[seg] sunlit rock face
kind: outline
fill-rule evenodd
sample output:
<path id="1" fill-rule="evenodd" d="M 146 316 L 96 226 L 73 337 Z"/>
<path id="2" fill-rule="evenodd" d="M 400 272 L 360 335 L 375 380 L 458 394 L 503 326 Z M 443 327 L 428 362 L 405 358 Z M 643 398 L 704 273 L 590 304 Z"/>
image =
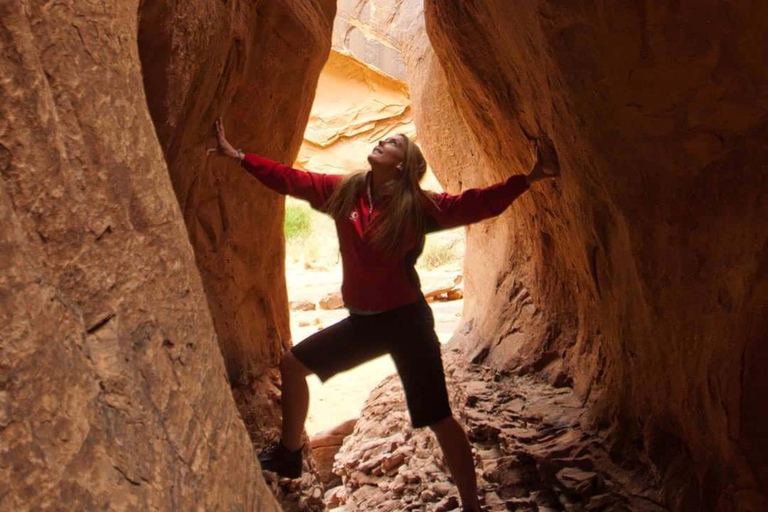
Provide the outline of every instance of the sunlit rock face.
<path id="1" fill-rule="evenodd" d="M 343 174 L 368 168 L 366 157 L 380 140 L 401 133 L 419 142 L 412 114 L 403 47 L 408 41 L 416 26 L 422 18 L 422 0 L 394 2 L 379 0 L 340 0 L 334 21 L 332 52 L 321 74 L 303 144 L 295 163 L 299 167 L 316 172 Z M 425 188 L 438 190 L 442 188 L 430 170 L 422 184 Z"/>
<path id="2" fill-rule="evenodd" d="M 379 73 L 353 57 L 333 51 L 321 74 L 310 117 L 304 136 L 304 143 L 296 160 L 296 166 L 315 172 L 344 174 L 367 167 L 366 157 L 378 141 L 396 133 L 404 133 L 409 136 L 415 135 L 407 88 L 403 82 Z"/>
<path id="3" fill-rule="evenodd" d="M 277 388 L 269 382 L 285 347 L 291 345 L 284 274 L 283 197 L 267 189 L 238 166 L 234 160 L 205 155 L 205 148 L 215 146 L 212 126 L 216 117 L 223 116 L 227 137 L 235 147 L 289 164 L 297 156 L 320 72 L 329 52 L 335 2 L 328 0 L 234 3 L 186 2 L 145 2 L 140 10 L 139 45 L 149 108 L 169 167 L 170 174 L 202 278 L 229 377 L 242 414 L 255 441 L 259 443 L 279 426 Z"/>
<path id="4" fill-rule="evenodd" d="M 458 172 L 434 163 L 438 176 L 444 170 L 448 182 L 465 186 L 492 182 L 529 169 L 536 141 L 552 140 L 564 169 L 559 184 L 539 183 L 498 220 L 469 229 L 465 323 L 460 336 L 475 358 L 495 366 L 538 372 L 552 382 L 570 384 L 592 405 L 591 414 L 597 424 L 614 427 L 614 456 L 629 457 L 636 453 L 656 466 L 670 506 L 678 510 L 759 510 L 768 484 L 768 415 L 764 406 L 768 375 L 765 371 L 768 288 L 768 184 L 765 178 L 768 132 L 768 69 L 764 55 L 766 8 L 750 2 L 669 4 L 660 2 L 592 7 L 556 2 L 425 1 L 428 34 L 443 71 L 431 66 L 425 71 L 440 80 L 425 80 L 421 97 L 433 117 L 431 130 L 420 124 L 419 107 L 414 107 L 421 137 L 434 162 L 437 146 L 447 160 L 452 149 L 463 145 L 475 155 L 459 159 Z M 458 116 L 467 122 L 453 136 L 451 128 Z M 449 94 L 428 92 L 445 84 Z M 455 104 L 458 114 L 437 106 Z"/>
<path id="5" fill-rule="evenodd" d="M 387 75 L 403 81 L 407 75 L 405 61 L 406 56 L 402 52 L 402 44 L 410 38 L 414 28 L 423 17 L 422 0 L 399 0 L 394 2 L 386 0 L 339 0 L 337 15 L 334 21 L 333 38 L 333 48 L 337 51 L 348 54 Z"/>
<path id="6" fill-rule="evenodd" d="M 55 3 L 27 0 L 0 4 L 0 74 L 0 313 L 0 493 L 3 510 L 54 509 L 83 510 L 278 510 L 253 459 L 251 443 L 232 398 L 206 298 L 145 99 L 137 43 L 137 1 Z M 202 127 L 190 123 L 190 136 L 204 142 Z M 190 152 L 190 165 L 201 165 L 202 157 Z"/>

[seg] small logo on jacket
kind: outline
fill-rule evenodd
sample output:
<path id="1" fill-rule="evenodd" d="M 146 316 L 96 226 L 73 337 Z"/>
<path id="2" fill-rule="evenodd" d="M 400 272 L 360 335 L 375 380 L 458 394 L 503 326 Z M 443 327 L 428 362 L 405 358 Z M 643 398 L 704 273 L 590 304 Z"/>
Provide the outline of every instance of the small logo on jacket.
<path id="1" fill-rule="evenodd" d="M 358 220 L 359 216 L 358 212 L 356 211 L 352 211 L 349 217 L 350 220 L 354 221 Z"/>

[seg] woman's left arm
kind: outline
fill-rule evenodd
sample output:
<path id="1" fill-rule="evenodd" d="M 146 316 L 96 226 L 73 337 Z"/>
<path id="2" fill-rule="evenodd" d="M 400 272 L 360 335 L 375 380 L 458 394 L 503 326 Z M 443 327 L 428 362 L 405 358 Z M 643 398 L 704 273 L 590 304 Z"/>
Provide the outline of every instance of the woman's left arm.
<path id="1" fill-rule="evenodd" d="M 487 187 L 469 189 L 457 195 L 452 195 L 444 193 L 434 196 L 434 202 L 437 207 L 437 211 L 431 213 L 436 225 L 434 230 L 448 229 L 463 225 L 467 225 L 499 215 L 508 208 L 513 201 L 530 188 L 530 185 L 538 181 L 557 178 L 559 174 L 559 168 L 556 158 L 548 158 L 550 163 L 545 163 L 537 146 L 537 160 L 529 175 L 514 175 L 503 181 Z"/>
<path id="2" fill-rule="evenodd" d="M 457 195 L 453 195 L 445 193 L 437 194 L 434 198 L 434 202 L 437 207 L 436 212 L 431 212 L 436 224 L 435 230 L 449 229 L 458 226 L 467 225 L 499 215 L 518 197 L 528 189 L 530 185 L 525 175 L 515 175 L 502 182 L 487 187 L 468 189 Z"/>

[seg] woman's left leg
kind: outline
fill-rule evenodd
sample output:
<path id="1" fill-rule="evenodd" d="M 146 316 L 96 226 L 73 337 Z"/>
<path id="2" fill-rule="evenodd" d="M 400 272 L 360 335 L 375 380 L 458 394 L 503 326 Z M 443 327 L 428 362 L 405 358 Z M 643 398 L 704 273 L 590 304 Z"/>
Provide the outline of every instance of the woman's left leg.
<path id="1" fill-rule="evenodd" d="M 441 447 L 444 457 L 454 481 L 458 488 L 464 511 L 480 511 L 480 507 L 477 494 L 477 483 L 473 457 L 468 439 L 464 430 L 453 415 L 428 426 L 434 433 Z"/>
<path id="2" fill-rule="evenodd" d="M 429 305 L 424 302 L 408 309 L 396 323 L 398 332 L 391 334 L 391 352 L 403 385 L 413 428 L 429 427 L 435 434 L 443 452 L 446 463 L 458 488 L 464 509 L 468 511 L 479 511 L 474 463 L 468 439 L 463 429 L 452 414 L 448 397 L 441 355 L 441 347 L 434 330 L 434 319 Z"/>

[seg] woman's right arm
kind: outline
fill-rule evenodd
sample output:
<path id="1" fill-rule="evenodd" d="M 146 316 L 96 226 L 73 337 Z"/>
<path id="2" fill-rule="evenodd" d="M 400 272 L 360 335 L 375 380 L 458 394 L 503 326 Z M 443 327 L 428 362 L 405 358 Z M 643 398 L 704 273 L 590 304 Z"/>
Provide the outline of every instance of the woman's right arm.
<path id="1" fill-rule="evenodd" d="M 308 201 L 314 208 L 319 209 L 323 206 L 341 180 L 341 175 L 322 174 L 299 170 L 262 157 L 255 154 L 246 153 L 240 165 L 267 187 L 279 193 L 296 197 Z"/>
<path id="2" fill-rule="evenodd" d="M 314 207 L 319 209 L 323 206 L 343 177 L 342 175 L 337 175 L 314 173 L 293 168 L 251 153 L 245 154 L 235 149 L 226 139 L 221 118 L 218 118 L 215 124 L 218 146 L 207 150 L 208 154 L 215 152 L 238 160 L 243 167 L 266 186 L 276 192 L 306 200 Z"/>

